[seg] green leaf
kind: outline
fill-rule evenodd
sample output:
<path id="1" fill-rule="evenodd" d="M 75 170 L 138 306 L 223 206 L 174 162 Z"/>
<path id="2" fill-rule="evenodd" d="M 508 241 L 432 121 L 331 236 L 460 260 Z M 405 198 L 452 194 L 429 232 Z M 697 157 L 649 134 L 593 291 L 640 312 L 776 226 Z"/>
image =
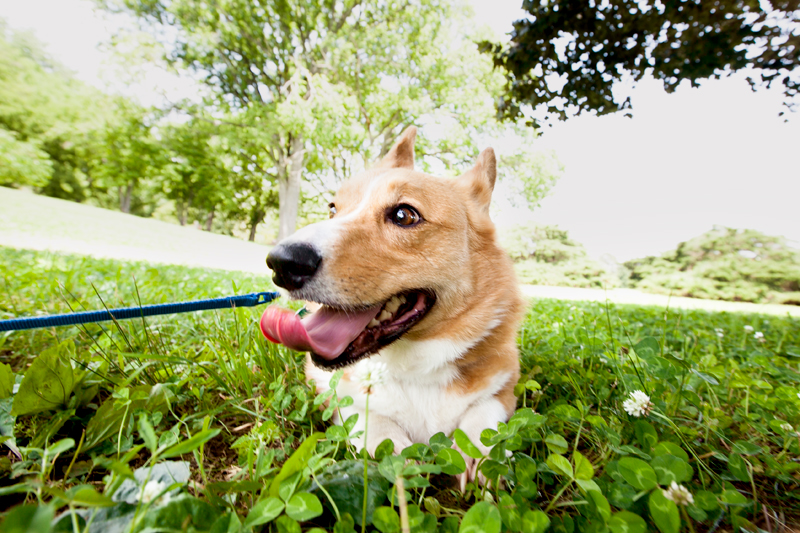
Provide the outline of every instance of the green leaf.
<path id="1" fill-rule="evenodd" d="M 383 506 L 375 509 L 373 513 L 373 525 L 382 533 L 397 533 L 400 529 L 400 519 L 398 513 L 392 508 Z"/>
<path id="2" fill-rule="evenodd" d="M 502 494 L 499 499 L 498 506 L 501 516 L 502 521 L 506 528 L 507 529 L 513 532 L 520 532 L 522 529 L 522 517 L 519 511 L 516 501 L 508 494 Z"/>
<path id="3" fill-rule="evenodd" d="M 158 448 L 158 440 L 154 430 L 150 422 L 147 414 L 143 413 L 139 417 L 139 421 L 138 425 L 139 433 L 148 449 L 153 452 Z"/>
<path id="4" fill-rule="evenodd" d="M 313 454 L 318 441 L 326 435 L 320 432 L 315 432 L 307 438 L 284 464 L 280 471 L 273 480 L 269 489 L 269 495 L 276 498 L 279 494 L 280 483 L 293 474 L 302 470 L 306 465 Z"/>
<path id="5" fill-rule="evenodd" d="M 464 431 L 459 428 L 454 431 L 454 439 L 460 450 L 468 456 L 475 459 L 480 459 L 484 456 L 479 449 L 474 445 Z"/>
<path id="6" fill-rule="evenodd" d="M 559 454 L 563 454 L 567 452 L 569 448 L 569 446 L 566 440 L 563 436 L 551 433 L 545 438 L 545 443 L 547 447 L 552 453 Z"/>
<path id="7" fill-rule="evenodd" d="M 67 451 L 75 446 L 75 441 L 70 438 L 66 438 L 60 440 L 57 442 L 50 445 L 46 450 L 47 456 L 51 458 L 56 456 Z"/>
<path id="8" fill-rule="evenodd" d="M 280 515 L 275 522 L 277 527 L 278 533 L 301 533 L 302 531 L 298 521 L 286 515 Z"/>
<path id="9" fill-rule="evenodd" d="M 550 525 L 550 519 L 542 510 L 528 510 L 523 515 L 522 521 L 523 523 L 523 533 L 544 533 Z"/>
<path id="10" fill-rule="evenodd" d="M 87 485 L 83 485 L 79 487 L 73 487 L 67 494 L 73 504 L 89 507 L 110 507 L 116 505 L 116 502 L 109 497 L 99 493 L 91 486 Z"/>
<path id="11" fill-rule="evenodd" d="M 12 394 L 14 382 L 14 374 L 10 365 L 4 363 L 0 363 L 0 399 L 4 399 L 10 397 Z"/>
<path id="12" fill-rule="evenodd" d="M 669 454 L 679 458 L 687 462 L 689 461 L 689 456 L 684 450 L 674 443 L 664 441 L 666 442 L 660 442 L 652 451 L 653 456 L 665 455 Z"/>
<path id="13" fill-rule="evenodd" d="M 216 520 L 209 531 L 209 533 L 240 533 L 242 529 L 242 525 L 237 514 L 235 512 L 231 512 L 222 516 Z"/>
<path id="14" fill-rule="evenodd" d="M 167 503 L 155 508 L 151 507 L 143 516 L 139 531 L 155 530 L 160 531 L 180 531 L 205 530 L 218 519 L 220 513 L 208 503 L 189 495 L 183 494 L 169 500 Z M 109 508 L 104 510 L 112 511 L 116 508 Z M 105 533 L 108 530 L 101 530 Z"/>
<path id="15" fill-rule="evenodd" d="M 160 456 L 165 459 L 174 457 L 189 453 L 197 449 L 202 445 L 216 436 L 220 433 L 221 429 L 217 428 L 200 431 L 188 439 L 179 442 L 163 451 Z"/>
<path id="16" fill-rule="evenodd" d="M 604 521 L 608 521 L 611 516 L 611 509 L 608 501 L 602 493 L 598 490 L 587 491 L 587 498 L 592 502 L 597 513 L 602 517 Z"/>
<path id="17" fill-rule="evenodd" d="M 719 499 L 723 503 L 729 505 L 740 506 L 744 506 L 750 503 L 748 499 L 736 490 L 724 490 Z"/>
<path id="18" fill-rule="evenodd" d="M 317 517 L 321 515 L 323 511 L 322 505 L 316 495 L 305 492 L 294 494 L 286 505 L 286 514 L 290 517 L 300 522 L 306 521 Z"/>
<path id="19" fill-rule="evenodd" d="M 51 531 L 51 523 L 54 517 L 54 510 L 52 506 L 48 505 L 43 505 L 32 504 L 28 505 L 20 505 L 13 508 L 9 511 L 1 525 L 3 533 L 47 533 Z"/>
<path id="20" fill-rule="evenodd" d="M 657 486 L 657 477 L 652 467 L 642 460 L 630 457 L 623 457 L 618 462 L 618 471 L 628 483 L 638 490 L 650 490 Z"/>
<path id="21" fill-rule="evenodd" d="M 341 515 L 348 514 L 354 516 L 357 523 L 361 524 L 364 499 L 364 462 L 359 460 L 339 461 L 318 474 L 309 491 L 314 494 L 322 501 L 324 505 L 329 506 L 328 495 L 335 503 Z M 372 514 L 386 499 L 390 484 L 384 476 L 383 468 L 379 471 L 373 464 L 369 464 L 368 469 L 367 498 L 367 525 L 371 520 Z M 386 456 L 383 461 L 387 466 L 392 463 L 391 472 L 385 472 L 390 475 L 393 483 L 397 475 L 396 467 L 402 470 L 404 460 L 397 456 Z M 327 495 L 323 492 L 322 487 L 327 491 Z M 426 480 L 420 477 L 415 479 Z"/>
<path id="22" fill-rule="evenodd" d="M 450 448 L 443 448 L 437 453 L 435 463 L 440 466 L 443 473 L 450 475 L 456 475 L 462 473 L 466 470 L 466 463 L 462 455 L 457 450 Z"/>
<path id="23" fill-rule="evenodd" d="M 567 459 L 560 455 L 552 454 L 546 459 L 546 464 L 556 473 L 567 477 L 571 480 L 575 478 L 572 466 Z"/>
<path id="24" fill-rule="evenodd" d="M 650 423 L 643 420 L 639 420 L 634 425 L 634 427 L 636 438 L 645 452 L 650 453 L 653 447 L 657 445 L 658 441 L 658 437 L 656 431 Z"/>
<path id="25" fill-rule="evenodd" d="M 663 490 L 654 490 L 650 495 L 648 504 L 653 521 L 662 533 L 679 533 L 681 520 L 678 508 L 676 504 L 665 497 Z"/>
<path id="26" fill-rule="evenodd" d="M 739 440 L 734 443 L 732 447 L 732 451 L 738 453 L 742 455 L 756 455 L 762 453 L 762 447 L 743 440 Z"/>
<path id="27" fill-rule="evenodd" d="M 500 533 L 502 522 L 501 516 L 499 511 L 493 504 L 484 501 L 476 504 L 469 509 L 463 518 L 459 529 L 459 533 Z"/>
<path id="28" fill-rule="evenodd" d="M 672 455 L 661 455 L 654 458 L 650 463 L 657 475 L 659 484 L 666 486 L 674 481 L 680 483 L 691 480 L 693 476 L 693 468 L 685 461 Z"/>
<path id="29" fill-rule="evenodd" d="M 719 503 L 716 495 L 709 491 L 703 490 L 697 492 L 694 496 L 695 505 L 700 508 L 706 511 L 716 511 L 719 507 Z"/>
<path id="30" fill-rule="evenodd" d="M 628 511 L 622 511 L 613 515 L 607 524 L 612 533 L 645 533 L 647 530 L 647 526 L 645 520 L 640 516 Z"/>
<path id="31" fill-rule="evenodd" d="M 67 406 L 74 384 L 73 370 L 69 358 L 67 340 L 57 346 L 47 349 L 37 357 L 26 371 L 12 405 L 11 416 L 23 416 Z"/>
<path id="32" fill-rule="evenodd" d="M 747 461 L 738 453 L 734 452 L 730 454 L 728 464 L 728 469 L 735 478 L 740 481 L 750 481 L 750 473 L 747 467 Z"/>
<path id="33" fill-rule="evenodd" d="M 273 520 L 283 512 L 285 505 L 281 500 L 275 497 L 269 497 L 255 504 L 248 514 L 243 524 L 244 528 L 252 527 L 264 524 Z"/>
<path id="34" fill-rule="evenodd" d="M 387 438 L 381 442 L 378 446 L 375 451 L 375 460 L 379 462 L 385 457 L 392 454 L 394 451 L 394 444 L 391 439 Z"/>
<path id="35" fill-rule="evenodd" d="M 646 337 L 634 346 L 634 350 L 637 356 L 643 359 L 649 359 L 657 356 L 662 352 L 658 340 L 653 337 Z"/>
<path id="36" fill-rule="evenodd" d="M 594 474 L 594 468 L 589 460 L 579 452 L 575 452 L 573 455 L 573 460 L 575 467 L 575 479 L 589 480 L 593 478 Z"/>

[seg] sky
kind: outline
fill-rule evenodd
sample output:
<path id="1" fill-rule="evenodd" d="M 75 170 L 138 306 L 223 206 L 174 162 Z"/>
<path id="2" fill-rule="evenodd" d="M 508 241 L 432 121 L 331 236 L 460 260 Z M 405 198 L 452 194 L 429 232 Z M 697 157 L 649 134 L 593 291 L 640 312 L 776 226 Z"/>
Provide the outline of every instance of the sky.
<path id="1" fill-rule="evenodd" d="M 783 95 L 776 89 L 752 92 L 741 74 L 727 79 L 703 81 L 700 88 L 682 87 L 668 95 L 657 81 L 646 80 L 635 87 L 622 84 L 615 89 L 632 97 L 633 119 L 618 114 L 602 117 L 580 116 L 544 129 L 536 149 L 554 149 L 566 170 L 548 197 L 533 212 L 512 207 L 504 197 L 501 185 L 495 199 L 499 206 L 496 223 L 503 228 L 526 221 L 558 225 L 596 257 L 608 254 L 620 261 L 667 252 L 682 242 L 720 225 L 737 228 L 750 228 L 785 237 L 800 246 L 800 113 L 789 114 L 789 123 L 779 116 Z M 119 88 L 130 80 L 133 74 L 115 65 L 103 45 L 125 20 L 110 19 L 94 12 L 90 0 L 0 0 L 0 14 L 14 30 L 29 29 L 44 43 L 51 54 L 77 73 L 78 78 L 100 87 Z M 153 69 L 138 73 L 134 87 L 126 90 L 145 104 L 154 104 L 168 97 L 194 91 L 193 84 Z M 499 36 L 510 32 L 512 21 L 525 15 L 518 0 L 471 0 L 478 20 L 489 24 Z"/>

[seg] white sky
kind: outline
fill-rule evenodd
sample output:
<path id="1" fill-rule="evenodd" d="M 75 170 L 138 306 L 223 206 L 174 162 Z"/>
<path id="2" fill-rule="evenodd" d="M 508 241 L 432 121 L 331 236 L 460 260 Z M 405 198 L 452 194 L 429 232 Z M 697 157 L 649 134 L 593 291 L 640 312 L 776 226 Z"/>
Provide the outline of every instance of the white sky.
<path id="1" fill-rule="evenodd" d="M 632 96 L 634 119 L 627 119 L 621 115 L 575 118 L 545 130 L 540 146 L 555 149 L 567 172 L 535 213 L 514 209 L 500 198 L 499 225 L 512 225 L 528 219 L 561 226 L 596 256 L 609 252 L 620 261 L 671 250 L 681 241 L 703 233 L 716 224 L 740 228 L 752 228 L 800 242 L 800 113 L 790 114 L 789 124 L 777 115 L 782 110 L 780 90 L 751 92 L 742 76 L 703 83 L 700 89 L 682 88 L 668 96 L 656 81 L 644 82 L 636 88 L 619 87 Z M 90 0 L 0 0 L 0 15 L 14 29 L 30 29 L 61 62 L 77 72 L 80 78 L 101 87 L 116 87 L 131 74 L 109 62 L 107 53 L 98 48 L 122 22 L 94 14 Z M 491 25 L 499 35 L 510 31 L 512 20 L 521 17 L 520 0 L 472 0 L 478 20 Z M 153 70 L 146 72 L 133 91 L 145 105 L 161 101 L 161 94 L 185 95 L 193 85 Z"/>

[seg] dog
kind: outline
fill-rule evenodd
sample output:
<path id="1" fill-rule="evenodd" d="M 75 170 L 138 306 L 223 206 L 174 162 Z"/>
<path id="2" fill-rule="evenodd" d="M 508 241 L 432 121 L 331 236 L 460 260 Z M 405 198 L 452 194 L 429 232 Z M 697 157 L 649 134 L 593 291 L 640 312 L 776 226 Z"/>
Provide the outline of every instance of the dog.
<path id="1" fill-rule="evenodd" d="M 291 298 L 320 303 L 320 309 L 303 319 L 288 311 L 269 307 L 260 324 L 268 339 L 308 353 L 305 375 L 324 393 L 334 369 L 345 368 L 337 389 L 338 397 L 351 396 L 355 403 L 340 410 L 345 420 L 353 413 L 360 414 L 354 430 L 364 430 L 366 402 L 369 393 L 369 425 L 365 443 L 363 434 L 353 443 L 373 455 L 377 446 L 387 437 L 393 441 L 396 453 L 414 443 L 428 443 L 430 437 L 439 432 L 450 434 L 459 427 L 484 454 L 490 450 L 480 442 L 480 432 L 507 420 L 517 407 L 513 390 L 520 376 L 516 334 L 524 308 L 510 258 L 498 245 L 489 212 L 496 175 L 496 160 L 491 147 L 481 152 L 474 167 L 458 178 L 439 178 L 414 170 L 415 126 L 405 130 L 388 153 L 375 166 L 346 180 L 330 204 L 330 219 L 304 227 L 275 246 L 266 258 L 275 284 L 287 290 Z M 363 383 L 358 377 L 379 367 L 385 371 L 379 383 Z M 467 478 L 475 479 L 476 462 L 465 456 L 469 468 L 461 477 L 462 491 Z"/>

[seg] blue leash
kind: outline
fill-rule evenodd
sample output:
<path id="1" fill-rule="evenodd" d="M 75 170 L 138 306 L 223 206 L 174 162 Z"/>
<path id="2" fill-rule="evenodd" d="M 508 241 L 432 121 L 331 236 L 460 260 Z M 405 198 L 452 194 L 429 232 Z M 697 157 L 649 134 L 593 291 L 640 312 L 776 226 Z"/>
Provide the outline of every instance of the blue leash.
<path id="1" fill-rule="evenodd" d="M 5 331 L 33 329 L 55 326 L 63 326 L 117 320 L 217 309 L 225 309 L 239 307 L 252 307 L 268 303 L 279 297 L 279 292 L 259 292 L 238 296 L 232 296 L 188 302 L 164 304 L 96 311 L 63 314 L 47 316 L 0 320 L 0 332 Z"/>

